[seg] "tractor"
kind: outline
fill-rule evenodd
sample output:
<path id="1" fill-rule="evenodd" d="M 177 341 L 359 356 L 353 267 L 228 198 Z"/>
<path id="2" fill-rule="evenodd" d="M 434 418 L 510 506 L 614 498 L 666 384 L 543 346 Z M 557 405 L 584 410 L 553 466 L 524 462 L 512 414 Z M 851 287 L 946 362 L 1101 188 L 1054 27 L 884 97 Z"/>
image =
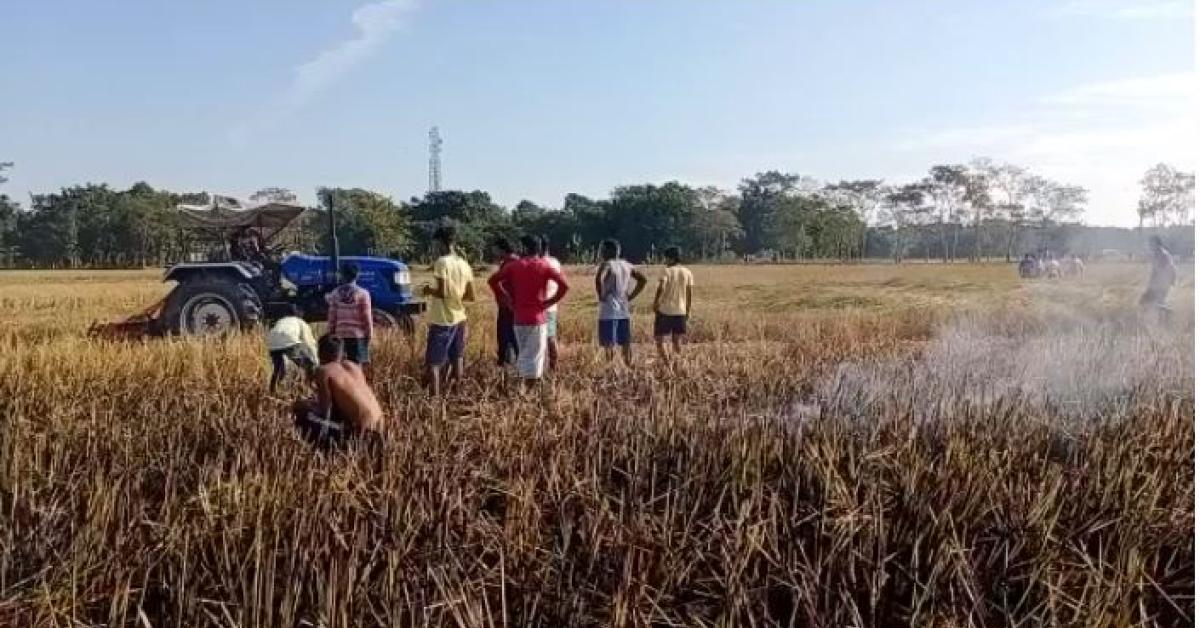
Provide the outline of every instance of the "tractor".
<path id="1" fill-rule="evenodd" d="M 358 284 L 371 294 L 374 324 L 381 329 L 394 329 L 412 335 L 416 317 L 425 310 L 425 302 L 414 298 L 407 264 L 387 257 L 339 256 L 336 234 L 336 217 L 332 207 L 328 209 L 331 257 L 292 252 L 281 255 L 270 248 L 272 241 L 307 210 L 301 207 L 276 202 L 249 209 L 232 209 L 215 202 L 210 206 L 179 206 L 181 228 L 199 242 L 218 243 L 205 254 L 192 254 L 193 259 L 174 264 L 165 270 L 164 280 L 177 284 L 163 299 L 136 315 L 118 323 L 92 325 L 91 334 L 111 338 L 176 335 L 183 336 L 215 336 L 248 329 L 275 319 L 293 305 L 299 306 L 308 321 L 326 320 L 326 294 L 337 286 L 339 265 L 349 262 L 359 267 Z"/>

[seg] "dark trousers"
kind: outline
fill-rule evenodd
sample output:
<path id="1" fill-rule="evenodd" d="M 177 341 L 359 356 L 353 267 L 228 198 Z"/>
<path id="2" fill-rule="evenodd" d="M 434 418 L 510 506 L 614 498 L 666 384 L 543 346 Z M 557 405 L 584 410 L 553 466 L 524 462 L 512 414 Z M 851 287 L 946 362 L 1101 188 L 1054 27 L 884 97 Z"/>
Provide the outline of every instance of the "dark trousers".
<path id="1" fill-rule="evenodd" d="M 285 349 L 270 351 L 269 353 L 272 364 L 272 373 L 269 386 L 270 392 L 274 393 L 279 382 L 286 373 L 286 361 L 289 360 L 301 368 L 310 378 L 316 367 L 316 360 L 307 346 L 300 344 Z"/>
<path id="2" fill-rule="evenodd" d="M 499 308 L 496 321 L 497 355 L 498 364 L 502 366 L 515 363 L 518 352 L 518 347 L 514 324 L 513 312 L 505 308 Z"/>

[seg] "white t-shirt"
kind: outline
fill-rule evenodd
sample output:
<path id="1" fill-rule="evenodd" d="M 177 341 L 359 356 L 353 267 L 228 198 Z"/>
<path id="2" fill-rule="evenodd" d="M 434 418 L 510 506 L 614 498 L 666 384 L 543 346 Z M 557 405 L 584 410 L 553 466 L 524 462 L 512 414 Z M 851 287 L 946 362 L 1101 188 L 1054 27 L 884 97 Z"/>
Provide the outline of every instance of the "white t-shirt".
<path id="1" fill-rule="evenodd" d="M 559 260 L 552 256 L 546 256 L 543 258 L 547 263 L 547 264 L 555 270 L 561 272 L 562 270 L 562 266 Z M 553 282 L 548 282 L 545 291 L 545 299 L 552 299 L 557 293 L 557 284 Z M 554 313 L 558 311 L 558 306 L 557 304 L 547 309 L 547 313 Z"/>
<path id="2" fill-rule="evenodd" d="M 602 262 L 602 276 L 599 315 L 599 320 L 621 320 L 630 318 L 629 285 L 632 279 L 633 265 L 623 259 L 618 258 Z"/>
<path id="3" fill-rule="evenodd" d="M 300 318 L 293 316 L 280 318 L 271 329 L 267 337 L 267 346 L 270 351 L 282 350 L 300 344 L 307 346 L 315 355 L 316 349 L 316 342 L 308 324 Z"/>

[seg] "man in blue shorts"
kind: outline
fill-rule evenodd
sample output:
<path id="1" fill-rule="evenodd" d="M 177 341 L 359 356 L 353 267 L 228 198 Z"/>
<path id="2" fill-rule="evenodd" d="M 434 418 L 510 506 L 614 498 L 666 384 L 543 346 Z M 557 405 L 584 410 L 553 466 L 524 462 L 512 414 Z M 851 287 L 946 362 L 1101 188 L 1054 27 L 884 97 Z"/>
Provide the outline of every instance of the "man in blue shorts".
<path id="1" fill-rule="evenodd" d="M 443 226 L 434 233 L 434 241 L 440 255 L 433 267 L 435 285 L 426 285 L 423 292 L 430 300 L 428 311 L 429 324 L 425 359 L 427 384 L 432 395 L 438 396 L 442 394 L 443 370 L 449 365 L 449 373 L 446 377 L 446 385 L 451 386 L 462 379 L 463 359 L 466 340 L 467 314 L 464 303 L 474 301 L 473 274 L 470 266 L 455 250 L 456 230 L 451 226 Z"/>
<path id="2" fill-rule="evenodd" d="M 630 304 L 642 291 L 647 281 L 646 277 L 636 268 L 620 256 L 620 245 L 615 239 L 606 239 L 601 246 L 602 261 L 595 276 L 595 286 L 599 304 L 599 316 L 598 333 L 599 341 L 609 360 L 613 360 L 615 347 L 621 346 L 624 363 L 632 368 L 632 354 L 630 320 Z M 631 292 L 630 287 L 631 281 L 636 283 Z"/>

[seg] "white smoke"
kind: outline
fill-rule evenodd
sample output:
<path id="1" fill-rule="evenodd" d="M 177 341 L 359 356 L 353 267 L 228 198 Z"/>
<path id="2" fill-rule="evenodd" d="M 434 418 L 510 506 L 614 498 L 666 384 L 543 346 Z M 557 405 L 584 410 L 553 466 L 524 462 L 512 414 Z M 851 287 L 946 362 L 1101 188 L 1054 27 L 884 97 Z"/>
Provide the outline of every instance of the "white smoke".
<path id="1" fill-rule="evenodd" d="M 343 75 L 367 58 L 403 26 L 405 17 L 417 8 L 417 0 L 384 0 L 359 6 L 353 13 L 351 19 L 357 32 L 355 36 L 321 52 L 313 59 L 296 67 L 294 79 L 287 92 L 284 101 L 293 106 L 302 105 L 317 93 L 327 88 Z"/>
<path id="2" fill-rule="evenodd" d="M 274 105 L 261 113 L 253 123 L 242 123 L 230 132 L 230 138 L 233 143 L 242 144 L 248 139 L 251 131 L 284 117 L 302 107 L 316 95 L 336 83 L 341 77 L 368 58 L 404 26 L 406 18 L 418 8 L 418 0 L 383 0 L 362 5 L 355 9 L 350 18 L 356 32 L 354 36 L 319 52 L 314 58 L 295 67 L 293 79 Z"/>
<path id="3" fill-rule="evenodd" d="M 930 344 L 913 357 L 841 364 L 818 383 L 810 396 L 792 408 L 793 418 L 806 419 L 822 414 L 846 416 L 869 422 L 906 407 L 920 420 L 941 420 L 995 413 L 1006 408 L 1032 408 L 1064 429 L 1086 429 L 1093 419 L 1120 415 L 1146 395 L 1187 395 L 1195 384 L 1191 329 L 1177 324 L 1163 328 L 1128 319 L 1072 317 L 1038 321 L 1021 329 L 983 318 L 965 317 L 945 326 Z"/>

